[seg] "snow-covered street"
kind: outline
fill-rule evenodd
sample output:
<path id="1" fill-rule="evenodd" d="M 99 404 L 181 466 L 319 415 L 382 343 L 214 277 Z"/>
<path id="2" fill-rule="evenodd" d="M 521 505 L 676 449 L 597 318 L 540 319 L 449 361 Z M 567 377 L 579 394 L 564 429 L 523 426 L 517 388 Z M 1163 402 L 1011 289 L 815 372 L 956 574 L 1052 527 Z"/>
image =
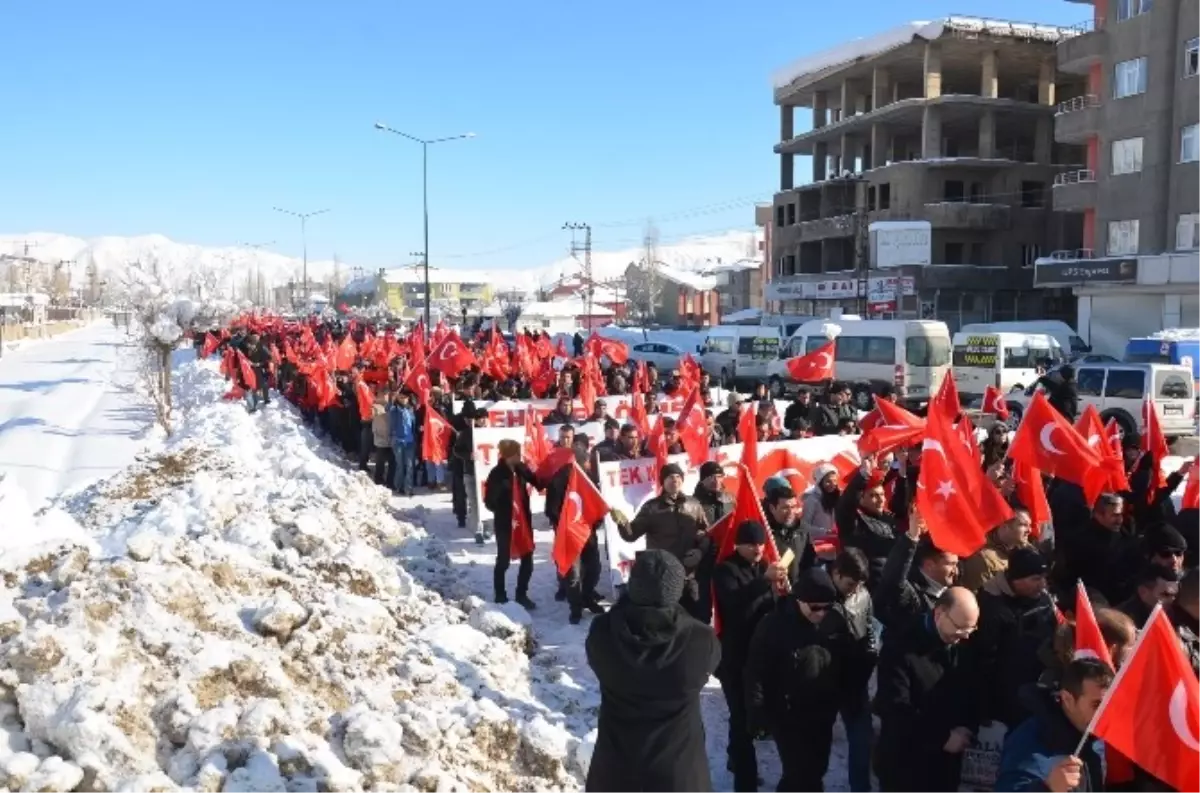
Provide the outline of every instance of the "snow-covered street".
<path id="1" fill-rule="evenodd" d="M 34 509 L 63 493 L 116 473 L 131 464 L 154 420 L 151 411 L 135 390 L 137 349 L 121 331 L 106 323 L 99 323 L 5 353 L 0 360 L 0 474 L 21 490 Z"/>

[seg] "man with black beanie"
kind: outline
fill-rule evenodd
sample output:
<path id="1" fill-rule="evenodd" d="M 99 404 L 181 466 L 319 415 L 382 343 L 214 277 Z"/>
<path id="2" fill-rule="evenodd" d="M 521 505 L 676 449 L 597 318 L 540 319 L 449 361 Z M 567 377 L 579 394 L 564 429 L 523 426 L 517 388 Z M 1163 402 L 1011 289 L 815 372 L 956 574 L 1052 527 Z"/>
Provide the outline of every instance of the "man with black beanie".
<path id="1" fill-rule="evenodd" d="M 734 774 L 734 791 L 755 791 L 758 785 L 757 764 L 752 732 L 748 724 L 744 683 L 744 670 L 752 636 L 760 620 L 773 610 L 777 593 L 787 588 L 787 572 L 782 566 L 769 566 L 763 557 L 767 541 L 767 529 L 758 521 L 743 521 L 736 528 L 734 553 L 715 567 L 713 575 L 713 588 L 720 625 L 722 660 L 717 672 L 729 711 L 728 766 Z"/>
<path id="2" fill-rule="evenodd" d="M 617 528 L 624 541 L 632 543 L 645 536 L 647 550 L 668 550 L 682 563 L 688 577 L 681 603 L 697 619 L 707 622 L 709 617 L 705 609 L 710 609 L 708 598 L 702 599 L 695 574 L 705 556 L 709 551 L 708 523 L 700 502 L 682 492 L 684 475 L 682 468 L 674 463 L 663 466 L 658 477 L 663 492 L 644 504 L 632 521 L 617 520 Z"/>
<path id="3" fill-rule="evenodd" d="M 758 623 L 751 642 L 745 672 L 746 694 L 751 730 L 767 730 L 775 740 L 783 769 L 777 789 L 783 791 L 823 790 L 823 779 L 828 768 L 833 726 L 842 698 L 839 670 L 841 658 L 835 657 L 840 645 L 830 642 L 820 626 L 839 598 L 839 593 L 827 572 L 820 567 L 803 570 L 798 574 L 791 596 L 783 600 L 774 611 Z"/>
<path id="4" fill-rule="evenodd" d="M 687 576 L 679 561 L 663 549 L 638 552 L 632 567 L 626 593 L 610 611 L 593 619 L 586 642 L 588 661 L 600 684 L 601 699 L 596 742 L 586 782 L 587 791 L 712 790 L 699 697 L 720 659 L 720 649 L 711 628 L 689 617 L 679 604 Z"/>

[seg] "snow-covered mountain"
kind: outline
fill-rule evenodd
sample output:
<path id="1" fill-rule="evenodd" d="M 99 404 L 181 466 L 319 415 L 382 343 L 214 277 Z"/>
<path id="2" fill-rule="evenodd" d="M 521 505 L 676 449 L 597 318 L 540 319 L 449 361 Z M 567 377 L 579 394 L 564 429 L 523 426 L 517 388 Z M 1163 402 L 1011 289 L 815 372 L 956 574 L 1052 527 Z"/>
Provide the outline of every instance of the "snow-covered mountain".
<path id="1" fill-rule="evenodd" d="M 101 277 L 121 271 L 128 263 L 138 261 L 148 265 L 157 260 L 158 269 L 183 283 L 191 273 L 227 272 L 230 278 L 244 280 L 249 273 L 261 273 L 263 283 L 270 288 L 301 278 L 302 260 L 272 252 L 241 247 L 210 247 L 174 241 L 160 234 L 84 238 L 49 232 L 33 232 L 22 234 L 0 234 L 0 259 L 25 256 L 45 263 L 71 262 L 72 282 L 82 285 L 88 267 L 93 263 Z M 656 260 L 681 270 L 697 271 L 716 263 L 759 257 L 755 232 L 732 231 L 714 235 L 697 236 L 655 246 Z M 581 271 L 582 260 L 568 256 L 547 264 L 531 263 L 527 268 L 490 271 L 495 284 L 501 288 L 531 291 Z M 612 251 L 595 250 L 592 255 L 594 279 L 604 281 L 620 278 L 628 264 L 646 258 L 645 246 Z M 309 259 L 308 268 L 309 282 L 321 284 L 335 275 L 341 284 L 349 280 L 355 262 Z"/>

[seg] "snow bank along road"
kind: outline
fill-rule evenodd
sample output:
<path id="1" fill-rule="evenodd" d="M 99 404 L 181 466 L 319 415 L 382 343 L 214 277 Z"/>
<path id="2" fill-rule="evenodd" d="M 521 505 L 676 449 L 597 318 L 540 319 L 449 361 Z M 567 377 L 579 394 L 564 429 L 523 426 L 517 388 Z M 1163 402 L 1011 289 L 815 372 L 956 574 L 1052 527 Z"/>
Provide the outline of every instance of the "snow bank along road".
<path id="1" fill-rule="evenodd" d="M 0 547 L 0 789 L 17 790 L 202 791 L 511 790 L 579 790 L 594 744 L 595 686 L 547 663 L 528 615 L 517 605 L 495 606 L 476 598 L 472 570 L 450 561 L 445 541 L 397 515 L 388 492 L 347 468 L 301 426 L 293 409 L 275 403 L 254 415 L 220 397 L 228 389 L 212 362 L 184 364 L 176 373 L 179 427 L 162 450 L 42 512 L 17 514 L 0 491 L 0 514 L 34 540 L 21 547 Z"/>
<path id="2" fill-rule="evenodd" d="M 125 333 L 105 324 L 94 324 L 47 341 L 8 352 L 0 360 L 0 473 L 23 492 L 34 509 L 61 493 L 115 473 L 131 463 L 154 419 L 148 407 L 133 389 L 138 348 L 126 340 Z"/>

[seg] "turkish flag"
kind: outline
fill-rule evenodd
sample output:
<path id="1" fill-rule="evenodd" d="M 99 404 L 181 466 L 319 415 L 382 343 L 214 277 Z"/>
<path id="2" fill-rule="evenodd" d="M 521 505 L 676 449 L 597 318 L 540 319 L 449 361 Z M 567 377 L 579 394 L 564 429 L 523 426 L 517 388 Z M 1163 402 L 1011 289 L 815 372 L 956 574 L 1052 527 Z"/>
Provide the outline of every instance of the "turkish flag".
<path id="1" fill-rule="evenodd" d="M 357 357 L 357 346 L 351 336 L 348 333 L 337 347 L 334 359 L 335 365 L 335 369 L 341 371 L 349 371 L 353 366 Z"/>
<path id="2" fill-rule="evenodd" d="M 525 511 L 525 493 L 527 486 L 524 481 L 514 470 L 512 476 L 512 508 L 510 554 L 510 560 L 517 560 L 534 551 L 535 543 L 530 518 Z"/>
<path id="3" fill-rule="evenodd" d="M 994 415 L 1002 421 L 1007 421 L 1010 417 L 1010 413 L 1003 395 L 997 387 L 990 385 L 986 387 L 982 403 L 982 412 Z"/>
<path id="4" fill-rule="evenodd" d="M 454 377 L 463 370 L 476 363 L 476 359 L 456 331 L 450 330 L 440 343 L 433 348 L 426 360 L 428 366 L 440 371 L 448 377 Z"/>
<path id="5" fill-rule="evenodd" d="M 759 493 L 763 492 L 767 480 L 776 477 L 784 478 L 796 493 L 800 494 L 808 489 L 816 465 L 801 458 L 791 451 L 787 445 L 780 445 L 768 452 L 758 463 L 757 472 L 747 466 Z"/>
<path id="6" fill-rule="evenodd" d="M 1196 509 L 1200 509 L 1200 456 L 1194 459 L 1193 464 L 1188 474 L 1181 502 L 1181 510 Z"/>
<path id="7" fill-rule="evenodd" d="M 656 483 L 657 491 L 661 493 L 661 482 L 659 482 L 659 476 L 662 469 L 668 462 L 668 449 L 661 415 L 646 439 L 645 453 L 653 457 L 655 461 L 653 469 L 654 480 Z"/>
<path id="8" fill-rule="evenodd" d="M 445 462 L 447 458 L 447 450 L 453 430 L 449 423 L 437 410 L 427 406 L 425 412 L 422 441 L 422 456 L 424 460 L 436 464 Z"/>
<path id="9" fill-rule="evenodd" d="M 628 361 L 629 355 L 628 347 L 625 343 L 612 339 L 602 338 L 593 331 L 586 344 L 587 349 L 598 359 L 604 356 L 608 357 L 613 364 L 618 365 L 624 364 Z"/>
<path id="10" fill-rule="evenodd" d="M 425 359 L 417 359 L 416 364 L 412 366 L 403 381 L 403 385 L 414 393 L 422 405 L 428 404 L 429 392 L 432 384 L 429 375 Z"/>
<path id="11" fill-rule="evenodd" d="M 836 468 L 838 475 L 839 487 L 845 488 L 851 478 L 860 468 L 862 461 L 856 451 L 850 450 L 837 453 L 829 462 Z"/>
<path id="12" fill-rule="evenodd" d="M 1147 496 L 1150 503 L 1154 502 L 1157 490 L 1166 486 L 1166 476 L 1163 472 L 1161 465 L 1164 458 L 1169 455 L 1169 448 L 1161 427 L 1158 414 L 1151 401 L 1147 399 L 1143 403 L 1142 411 L 1143 415 L 1144 430 L 1141 436 L 1140 446 L 1143 453 L 1151 456 L 1153 475 L 1153 486 L 1148 489 Z"/>
<path id="13" fill-rule="evenodd" d="M 961 399 L 952 372 L 947 371 L 935 396 L 931 401 L 927 413 L 931 412 L 935 403 L 939 406 L 950 425 L 956 424 L 961 411 Z"/>
<path id="14" fill-rule="evenodd" d="M 361 422 L 370 422 L 373 416 L 372 406 L 373 400 L 372 393 L 369 386 L 360 378 L 357 378 L 354 383 L 354 391 L 359 415 Z"/>
<path id="15" fill-rule="evenodd" d="M 1042 392 L 1037 391 L 1026 410 L 1020 426 L 1010 446 L 1008 456 L 1015 461 L 1019 461 L 1048 473 L 1052 476 L 1077 484 L 1084 490 L 1086 502 L 1091 505 L 1109 481 L 1109 472 L 1103 466 L 1100 455 L 1088 445 L 1086 440 L 1048 402 Z"/>
<path id="16" fill-rule="evenodd" d="M 702 402 L 699 397 L 699 387 L 695 386 L 690 392 L 678 417 L 676 427 L 682 444 L 688 455 L 690 464 L 694 467 L 700 467 L 708 458 L 709 429 Z"/>
<path id="17" fill-rule="evenodd" d="M 1075 609 L 1075 637 L 1074 658 L 1092 658 L 1102 661 L 1115 671 L 1116 667 L 1099 627 L 1083 581 L 1078 579 Z"/>
<path id="18" fill-rule="evenodd" d="M 1021 504 L 1029 511 L 1032 525 L 1031 534 L 1035 539 L 1039 537 L 1042 524 L 1051 521 L 1052 516 L 1040 470 L 1023 462 L 1014 461 L 1012 472 L 1017 497 Z"/>
<path id="19" fill-rule="evenodd" d="M 738 484 L 735 495 L 735 506 L 732 512 L 710 528 L 709 535 L 713 544 L 717 549 L 716 563 L 720 564 L 735 552 L 737 527 L 744 521 L 753 520 L 767 527 L 768 525 L 748 470 L 745 466 L 738 464 Z M 762 558 L 769 564 L 777 563 L 780 557 L 772 535 L 768 527 L 767 542 Z M 714 631 L 720 636 L 721 626 L 719 610 L 714 607 L 713 622 Z M 714 606 L 717 602 L 714 591 L 713 598 Z"/>
<path id="20" fill-rule="evenodd" d="M 629 421 L 637 427 L 643 439 L 647 441 L 651 432 L 648 415 L 646 411 L 644 394 L 636 390 L 631 394 L 630 405 Z"/>
<path id="21" fill-rule="evenodd" d="M 1200 721 L 1200 686 L 1180 643 L 1180 639 L 1160 606 L 1156 606 L 1130 654 L 1124 662 L 1090 726 L 1089 732 L 1114 748 L 1148 773 L 1180 791 L 1200 791 L 1200 739 L 1197 735 Z"/>
<path id="22" fill-rule="evenodd" d="M 564 575 L 576 561 L 591 535 L 594 524 L 605 517 L 609 511 L 608 505 L 595 486 L 576 463 L 572 467 L 556 531 L 552 553 L 559 574 Z"/>
<path id="23" fill-rule="evenodd" d="M 525 437 L 523 445 L 523 457 L 525 461 L 535 471 L 548 456 L 551 450 L 551 445 L 547 437 L 544 425 L 536 419 L 533 409 L 526 408 L 524 415 L 525 427 Z"/>
<path id="24" fill-rule="evenodd" d="M 789 359 L 785 363 L 789 375 L 794 381 L 804 383 L 818 382 L 833 379 L 835 371 L 835 358 L 836 342 L 832 340 L 804 355 Z"/>
<path id="25" fill-rule="evenodd" d="M 860 432 L 864 434 L 884 423 L 883 417 L 878 408 L 878 404 L 887 400 L 876 400 L 876 407 L 862 416 L 858 423 Z"/>
<path id="26" fill-rule="evenodd" d="M 760 474 L 760 465 L 758 453 L 757 422 L 757 412 L 752 404 L 742 406 L 742 411 L 738 424 L 738 432 L 742 445 L 741 463 L 746 466 L 751 476 L 751 481 L 758 482 Z"/>
<path id="27" fill-rule="evenodd" d="M 251 391 L 258 390 L 258 379 L 253 367 L 247 357 L 239 351 L 236 351 L 236 358 L 238 367 L 242 380 L 242 385 L 244 389 Z"/>
<path id="28" fill-rule="evenodd" d="M 873 412 L 879 416 L 879 420 L 869 429 L 861 428 L 863 432 L 858 441 L 858 448 L 861 455 L 876 454 L 881 455 L 902 446 L 908 446 L 916 442 L 925 433 L 926 421 L 900 406 L 887 400 L 879 399 Z"/>
<path id="29" fill-rule="evenodd" d="M 556 446 L 549 448 L 545 456 L 539 463 L 535 471 L 535 479 L 540 483 L 546 483 L 566 465 L 574 463 L 575 459 L 573 448 Z"/>
<path id="30" fill-rule="evenodd" d="M 988 532 L 1013 516 L 1012 510 L 992 483 L 984 474 L 975 456 L 963 441 L 961 434 L 950 425 L 946 417 L 946 410 L 935 397 L 929 408 L 917 487 L 917 502 L 922 516 L 928 525 L 931 538 L 937 547 L 965 558 L 984 546 Z"/>
<path id="31" fill-rule="evenodd" d="M 1094 405 L 1088 404 L 1074 425 L 1075 430 L 1086 440 L 1088 446 L 1094 449 L 1100 458 L 1102 465 L 1109 474 L 1107 489 L 1112 492 L 1124 492 L 1130 489 L 1119 444 L 1116 448 L 1107 438 L 1108 433 L 1102 423 L 1098 412 Z"/>
<path id="32" fill-rule="evenodd" d="M 220 344 L 220 339 L 212 333 L 206 333 L 200 358 L 205 359 L 212 355 L 212 354 Z"/>

